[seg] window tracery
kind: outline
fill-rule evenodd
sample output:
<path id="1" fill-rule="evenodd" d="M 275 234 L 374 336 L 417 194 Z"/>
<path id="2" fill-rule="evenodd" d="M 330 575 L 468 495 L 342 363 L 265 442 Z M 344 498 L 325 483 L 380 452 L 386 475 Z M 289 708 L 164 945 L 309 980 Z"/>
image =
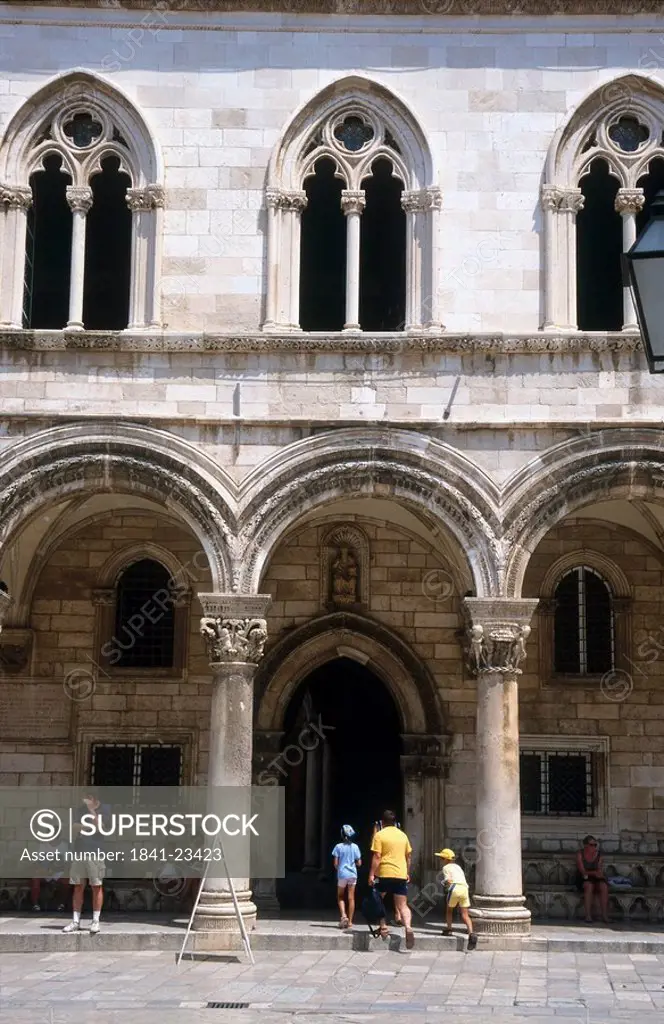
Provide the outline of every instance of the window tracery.
<path id="1" fill-rule="evenodd" d="M 664 155 L 664 89 L 646 77 L 630 73 L 619 80 L 620 88 L 597 90 L 585 100 L 555 137 L 549 156 L 541 199 L 544 216 L 546 289 L 544 329 L 638 330 L 630 289 L 622 284 L 621 257 L 636 240 L 638 215 L 645 211 L 655 191 L 664 186 L 664 174 L 658 169 Z M 606 302 L 607 281 L 613 301 Z"/>
<path id="2" fill-rule="evenodd" d="M 394 98 L 373 83 L 354 78 L 334 86 L 296 116 L 286 130 L 271 162 L 266 199 L 268 218 L 268 292 L 264 330 L 412 330 L 440 328 L 435 292 L 438 222 L 440 191 L 432 182 L 431 156 L 414 117 Z M 396 255 L 391 267 L 380 257 L 386 250 Z"/>
<path id="3" fill-rule="evenodd" d="M 107 329 L 146 328 L 158 326 L 157 283 L 161 210 L 164 205 L 164 190 L 155 180 L 158 162 L 154 143 L 139 116 L 120 95 L 87 73 L 61 76 L 26 103 L 10 123 L 0 152 L 0 197 L 4 214 L 0 220 L 1 249 L 16 254 L 0 264 L 0 323 L 29 328 Z"/>

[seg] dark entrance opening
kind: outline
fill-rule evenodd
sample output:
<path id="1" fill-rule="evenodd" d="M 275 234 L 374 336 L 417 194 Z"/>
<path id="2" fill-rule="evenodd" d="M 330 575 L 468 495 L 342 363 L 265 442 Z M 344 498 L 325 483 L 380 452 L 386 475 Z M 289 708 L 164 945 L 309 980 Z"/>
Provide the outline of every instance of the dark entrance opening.
<path id="1" fill-rule="evenodd" d="M 341 826 L 347 823 L 354 826 L 363 861 L 359 876 L 360 885 L 367 880 L 373 824 L 385 808 L 394 809 L 402 821 L 403 791 L 400 763 L 402 726 L 397 708 L 385 684 L 368 669 L 351 659 L 341 658 L 326 663 L 305 679 L 289 705 L 285 720 L 284 746 L 316 746 L 297 764 L 286 765 L 286 878 L 278 883 L 278 894 L 282 908 L 335 908 L 335 878 L 330 851 L 338 840 Z M 293 752 L 289 762 L 299 760 Z"/>

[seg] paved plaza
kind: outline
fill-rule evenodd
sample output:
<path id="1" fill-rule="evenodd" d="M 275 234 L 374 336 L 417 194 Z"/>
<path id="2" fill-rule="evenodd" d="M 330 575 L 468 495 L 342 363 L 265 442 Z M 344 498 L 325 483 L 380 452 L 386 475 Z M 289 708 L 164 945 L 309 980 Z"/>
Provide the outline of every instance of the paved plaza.
<path id="1" fill-rule="evenodd" d="M 293 1020 L 392 1020 L 488 1022 L 495 1024 L 540 1024 L 564 1021 L 570 1024 L 603 1024 L 619 1021 L 659 1024 L 664 1018 L 664 956 L 654 954 L 486 952 L 397 952 L 382 948 L 366 953 L 340 951 L 257 953 L 254 968 L 242 956 L 183 961 L 177 969 L 173 952 L 5 954 L 0 958 L 0 1020 L 5 1024 L 116 1024 L 197 1024 L 230 1021 L 248 1024 Z M 250 1004 L 242 1009 L 209 1007 L 214 1002 Z"/>

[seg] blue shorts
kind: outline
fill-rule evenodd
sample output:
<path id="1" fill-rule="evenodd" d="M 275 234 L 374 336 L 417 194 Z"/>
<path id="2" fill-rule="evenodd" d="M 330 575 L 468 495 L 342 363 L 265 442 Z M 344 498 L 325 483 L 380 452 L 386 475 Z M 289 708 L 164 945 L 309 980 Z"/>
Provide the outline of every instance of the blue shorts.
<path id="1" fill-rule="evenodd" d="M 407 879 L 392 878 L 377 878 L 375 886 L 379 892 L 389 894 L 403 896 L 408 896 Z"/>

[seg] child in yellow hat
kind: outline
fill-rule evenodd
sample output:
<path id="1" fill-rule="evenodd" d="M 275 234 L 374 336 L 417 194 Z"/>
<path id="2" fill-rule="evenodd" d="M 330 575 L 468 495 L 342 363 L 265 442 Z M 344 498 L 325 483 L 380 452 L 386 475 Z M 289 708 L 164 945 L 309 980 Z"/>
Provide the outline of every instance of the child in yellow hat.
<path id="1" fill-rule="evenodd" d="M 446 926 L 444 934 L 451 935 L 454 908 L 459 907 L 462 919 L 468 931 L 468 950 L 474 950 L 477 944 L 477 937 L 474 933 L 471 919 L 468 911 L 470 907 L 469 890 L 467 881 L 462 868 L 455 861 L 455 852 L 447 847 L 434 854 L 443 861 L 442 873 L 445 885 L 446 899 Z"/>

